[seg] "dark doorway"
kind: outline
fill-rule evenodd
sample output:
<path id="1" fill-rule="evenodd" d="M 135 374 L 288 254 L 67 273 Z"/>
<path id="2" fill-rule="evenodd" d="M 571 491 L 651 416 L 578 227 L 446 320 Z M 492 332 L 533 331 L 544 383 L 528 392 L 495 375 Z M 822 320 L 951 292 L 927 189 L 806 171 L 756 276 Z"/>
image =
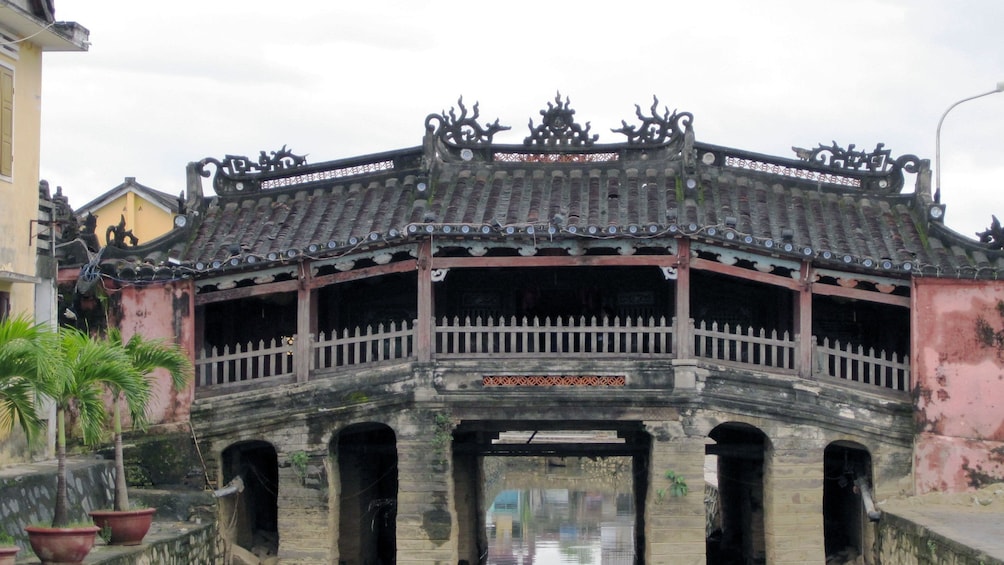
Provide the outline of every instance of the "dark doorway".
<path id="1" fill-rule="evenodd" d="M 652 438 L 639 422 L 605 422 L 575 421 L 462 421 L 453 431 L 454 482 L 458 511 L 460 561 L 474 564 L 545 563 L 544 557 L 555 559 L 549 551 L 560 551 L 569 563 L 586 563 L 598 553 L 602 563 L 644 565 L 645 498 L 649 488 Z"/>
<path id="2" fill-rule="evenodd" d="M 338 543 L 340 563 L 347 565 L 394 565 L 396 558 L 396 523 L 398 480 L 398 459 L 394 432 L 387 426 L 380 424 L 359 424 L 348 427 L 340 433 L 335 441 L 334 454 L 337 460 L 340 480 L 339 536 Z"/>
<path id="3" fill-rule="evenodd" d="M 764 492 L 763 485 L 765 449 L 767 445 L 767 438 L 759 429 L 742 423 L 728 423 L 717 426 L 709 435 L 717 443 L 708 446 L 707 454 L 715 456 L 716 462 L 714 466 L 719 496 L 720 527 L 711 533 L 708 540 L 707 561 L 708 565 L 753 565 L 766 563 L 764 520 Z"/>
<path id="4" fill-rule="evenodd" d="M 827 446 L 824 452 L 824 476 L 823 505 L 824 539 L 827 562 L 843 563 L 852 561 L 865 552 L 868 522 L 863 496 L 871 490 L 871 456 L 864 447 L 848 442 L 837 442 Z"/>
<path id="5" fill-rule="evenodd" d="M 264 558 L 277 555 L 279 542 L 278 529 L 278 464 L 277 453 L 271 444 L 261 441 L 250 441 L 229 446 L 222 454 L 224 484 L 229 484 L 239 478 L 243 485 L 243 490 L 232 495 L 220 498 L 220 523 L 223 536 L 235 544 Z"/>

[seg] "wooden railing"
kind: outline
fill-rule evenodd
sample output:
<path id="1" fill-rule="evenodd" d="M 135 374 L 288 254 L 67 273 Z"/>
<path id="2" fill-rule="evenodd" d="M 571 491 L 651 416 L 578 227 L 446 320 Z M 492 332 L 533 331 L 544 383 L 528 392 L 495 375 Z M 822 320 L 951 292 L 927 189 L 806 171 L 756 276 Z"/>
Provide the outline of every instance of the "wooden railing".
<path id="1" fill-rule="evenodd" d="M 907 355 L 901 356 L 883 351 L 877 352 L 872 348 L 867 349 L 862 346 L 854 347 L 848 344 L 843 346 L 835 340 L 831 346 L 829 339 L 824 339 L 822 344 L 814 345 L 814 376 L 830 377 L 888 389 L 903 391 L 909 390 L 910 384 L 909 359 Z"/>
<path id="2" fill-rule="evenodd" d="M 691 332 L 694 337 L 694 352 L 696 357 L 732 362 L 759 367 L 766 367 L 785 372 L 797 372 L 798 340 L 785 332 L 779 335 L 776 330 L 767 331 L 762 328 L 758 331 L 751 328 L 730 327 L 728 323 L 720 327 L 715 321 L 709 326 L 704 320 L 695 328 L 691 319 Z"/>
<path id="3" fill-rule="evenodd" d="M 664 317 L 608 318 L 462 318 L 438 318 L 433 329 L 432 354 L 433 359 L 549 358 L 562 355 L 583 358 L 654 358 L 671 359 L 675 357 L 674 343 L 677 329 L 675 322 Z M 907 357 L 825 341 L 818 345 L 813 337 L 811 368 L 799 367 L 799 338 L 788 333 L 701 322 L 695 326 L 692 319 L 687 326 L 694 348 L 694 357 L 783 373 L 800 374 L 820 379 L 839 379 L 890 390 L 907 391 L 910 386 L 909 363 Z M 403 321 L 321 334 L 310 346 L 310 371 L 416 360 L 416 324 Z M 295 335 L 266 342 L 203 350 L 196 362 L 196 387 L 206 387 L 266 379 L 274 383 L 295 381 Z"/>
<path id="4" fill-rule="evenodd" d="M 364 328 L 345 329 L 341 332 L 322 333 L 313 345 L 312 369 L 323 369 L 363 365 L 394 360 L 406 360 L 414 357 L 414 329 L 406 320 L 398 323 L 381 324 Z"/>
<path id="5" fill-rule="evenodd" d="M 667 324 L 666 318 L 601 318 L 525 318 L 475 319 L 454 317 L 438 319 L 435 328 L 434 353 L 437 358 L 520 357 L 536 357 L 566 354 L 585 356 L 672 356 L 673 324 Z"/>
<path id="6" fill-rule="evenodd" d="M 283 336 L 266 342 L 262 340 L 256 343 L 238 344 L 232 347 L 212 348 L 202 350 L 195 363 L 196 387 L 203 387 L 243 382 L 259 379 L 294 375 L 294 350 L 295 336 Z"/>

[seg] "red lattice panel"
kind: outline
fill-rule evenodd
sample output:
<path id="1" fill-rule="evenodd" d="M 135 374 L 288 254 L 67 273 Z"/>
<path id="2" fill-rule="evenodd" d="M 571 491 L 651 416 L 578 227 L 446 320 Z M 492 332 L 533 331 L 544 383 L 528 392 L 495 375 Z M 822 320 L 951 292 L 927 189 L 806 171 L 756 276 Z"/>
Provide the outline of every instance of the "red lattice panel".
<path id="1" fill-rule="evenodd" d="M 626 376 L 568 375 L 544 375 L 540 376 L 528 375 L 492 375 L 482 377 L 482 385 L 486 387 L 504 387 L 508 386 L 535 387 L 569 386 L 580 387 L 599 387 L 626 386 Z"/>

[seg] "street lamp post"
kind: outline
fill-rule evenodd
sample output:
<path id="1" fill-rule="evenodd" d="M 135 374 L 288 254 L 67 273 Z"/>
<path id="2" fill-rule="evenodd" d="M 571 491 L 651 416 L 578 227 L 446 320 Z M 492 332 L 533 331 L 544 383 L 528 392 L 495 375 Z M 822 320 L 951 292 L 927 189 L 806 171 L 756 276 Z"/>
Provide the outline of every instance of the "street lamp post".
<path id="1" fill-rule="evenodd" d="M 1004 92 L 1004 81 L 997 82 L 996 89 L 980 94 L 962 99 L 949 106 L 941 116 L 938 123 L 936 134 L 936 152 L 935 156 L 936 178 L 936 188 L 934 196 L 935 203 L 940 203 L 940 180 L 941 176 L 940 153 L 940 141 L 941 129 L 946 116 L 955 107 L 965 102 L 997 93 Z"/>

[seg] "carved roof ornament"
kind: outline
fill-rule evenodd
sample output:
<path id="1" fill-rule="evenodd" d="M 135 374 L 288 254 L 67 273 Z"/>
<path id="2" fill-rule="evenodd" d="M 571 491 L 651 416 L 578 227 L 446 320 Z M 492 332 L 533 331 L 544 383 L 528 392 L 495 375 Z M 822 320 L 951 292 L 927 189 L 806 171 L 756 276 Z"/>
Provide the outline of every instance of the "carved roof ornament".
<path id="1" fill-rule="evenodd" d="M 295 155 L 284 145 L 280 150 L 267 153 L 263 150 L 256 161 L 245 156 L 231 155 L 225 155 L 222 161 L 211 157 L 204 159 L 199 163 L 203 166 L 210 163 L 217 165 L 220 173 L 230 177 L 234 177 L 290 169 L 306 164 L 306 156 Z"/>
<path id="2" fill-rule="evenodd" d="M 989 228 L 985 231 L 976 233 L 981 243 L 985 244 L 988 249 L 995 250 L 1004 250 L 1004 229 L 996 216 L 992 214 L 992 222 Z"/>
<path id="3" fill-rule="evenodd" d="M 598 138 L 598 135 L 589 136 L 590 123 L 586 122 L 585 129 L 574 121 L 574 110 L 570 109 L 568 96 L 562 104 L 560 92 L 555 96 L 555 104 L 548 102 L 548 109 L 539 111 L 542 117 L 542 123 L 535 127 L 531 118 L 528 125 L 531 133 L 524 141 L 524 146 L 535 146 L 547 148 L 588 147 L 592 146 Z"/>
<path id="4" fill-rule="evenodd" d="M 622 120 L 622 127 L 610 130 L 615 133 L 620 133 L 626 136 L 630 145 L 661 145 L 668 144 L 682 140 L 686 129 L 691 127 L 693 116 L 690 112 L 679 113 L 674 109 L 671 114 L 666 106 L 662 115 L 660 116 L 657 108 L 659 103 L 657 97 L 653 95 L 653 102 L 650 108 L 648 116 L 643 115 L 640 105 L 635 105 L 637 118 L 641 121 L 641 126 L 628 125 L 626 121 Z"/>
<path id="5" fill-rule="evenodd" d="M 804 161 L 837 170 L 884 174 L 888 176 L 889 180 L 882 180 L 868 184 L 867 188 L 890 193 L 898 192 L 903 185 L 902 172 L 917 173 L 920 169 L 922 162 L 916 155 L 907 154 L 893 160 L 890 151 L 884 147 L 884 143 L 878 143 L 870 153 L 854 149 L 856 144 L 850 144 L 845 150 L 834 141 L 828 147 L 820 143 L 817 148 L 811 149 L 792 147 L 797 157 Z"/>
<path id="6" fill-rule="evenodd" d="M 235 176 L 258 173 L 262 173 L 289 169 L 306 164 L 306 157 L 293 154 L 284 144 L 280 150 L 267 153 L 261 150 L 257 162 L 245 156 L 226 155 L 222 163 L 213 159 L 207 159 L 206 162 L 216 162 L 228 176 Z"/>
<path id="7" fill-rule="evenodd" d="M 238 192 L 246 188 L 243 182 L 227 182 L 237 179 L 257 174 L 294 169 L 306 165 L 306 156 L 296 155 L 284 145 L 280 150 L 271 152 L 261 151 L 256 162 L 247 156 L 225 155 L 222 161 L 211 157 L 203 159 L 198 163 L 198 171 L 203 176 L 208 177 L 209 173 L 205 169 L 205 165 L 212 164 L 217 165 L 217 171 L 213 183 L 214 188 L 217 194 L 229 193 L 232 183 Z M 259 182 L 255 181 L 250 184 L 257 186 Z"/>
<path id="8" fill-rule="evenodd" d="M 460 115 L 456 114 L 455 110 L 452 106 L 447 114 L 445 110 L 440 114 L 431 114 L 427 116 L 425 123 L 426 131 L 440 138 L 444 143 L 459 146 L 479 146 L 491 144 L 495 133 L 512 129 L 508 126 L 500 125 L 498 120 L 485 126 L 480 125 L 477 121 L 479 117 L 479 103 L 475 102 L 470 117 L 467 109 L 463 103 L 462 96 L 458 100 Z M 434 121 L 439 123 L 434 125 Z"/>
<path id="9" fill-rule="evenodd" d="M 111 225 L 107 227 L 106 234 L 106 245 L 111 247 L 124 248 L 128 246 L 135 247 L 138 243 L 138 239 L 131 230 L 126 230 L 126 220 L 122 214 L 120 221 L 117 225 Z"/>

